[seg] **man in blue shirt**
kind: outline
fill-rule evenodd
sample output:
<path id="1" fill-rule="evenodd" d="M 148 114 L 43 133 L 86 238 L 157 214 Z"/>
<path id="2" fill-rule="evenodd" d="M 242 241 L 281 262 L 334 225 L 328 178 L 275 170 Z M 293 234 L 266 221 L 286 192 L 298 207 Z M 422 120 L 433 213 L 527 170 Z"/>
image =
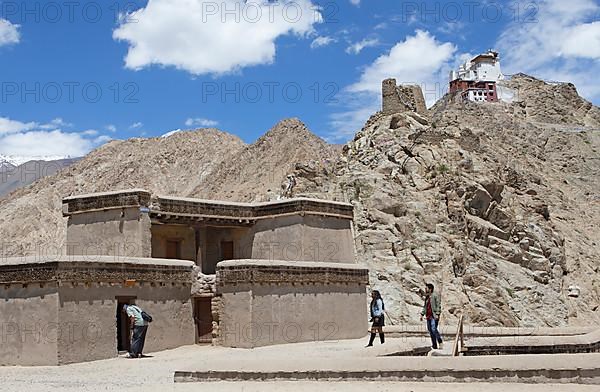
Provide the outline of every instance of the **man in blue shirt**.
<path id="1" fill-rule="evenodd" d="M 148 323 L 142 316 L 142 311 L 137 305 L 124 305 L 123 309 L 126 313 L 129 319 L 131 327 L 133 331 L 131 346 L 128 358 L 142 358 L 144 354 L 142 354 L 145 342 L 146 334 L 148 327 Z"/>

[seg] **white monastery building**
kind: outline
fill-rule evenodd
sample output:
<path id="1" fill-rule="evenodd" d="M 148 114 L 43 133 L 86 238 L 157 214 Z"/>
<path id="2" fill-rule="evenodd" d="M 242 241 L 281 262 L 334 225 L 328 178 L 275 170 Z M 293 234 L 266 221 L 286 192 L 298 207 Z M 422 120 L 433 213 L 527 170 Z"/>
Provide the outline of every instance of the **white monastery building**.
<path id="1" fill-rule="evenodd" d="M 496 82 L 504 80 L 504 76 L 501 71 L 498 52 L 491 50 L 487 52 L 479 55 L 467 62 L 461 65 L 457 71 L 450 71 L 450 93 L 459 94 L 465 100 L 477 102 L 496 102 L 499 100 L 496 86 Z"/>

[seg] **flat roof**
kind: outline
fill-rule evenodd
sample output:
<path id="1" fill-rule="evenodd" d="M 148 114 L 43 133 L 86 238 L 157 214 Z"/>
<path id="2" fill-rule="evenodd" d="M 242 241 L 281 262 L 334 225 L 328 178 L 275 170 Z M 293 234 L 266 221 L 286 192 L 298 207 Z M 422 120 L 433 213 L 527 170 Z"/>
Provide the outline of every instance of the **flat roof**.
<path id="1" fill-rule="evenodd" d="M 110 256 L 91 255 L 51 255 L 47 256 L 28 256 L 4 258 L 0 258 L 0 268 L 8 266 L 42 266 L 46 264 L 57 263 L 93 263 L 116 264 L 128 264 L 148 266 L 183 267 L 191 267 L 196 264 L 191 261 L 175 259 L 147 258 L 139 257 Z"/>
<path id="2" fill-rule="evenodd" d="M 307 268 L 323 268 L 367 271 L 369 269 L 363 265 L 354 263 L 317 262 L 313 261 L 296 261 L 282 260 L 260 259 L 237 259 L 233 260 L 222 261 L 217 263 L 217 269 L 220 267 L 225 268 L 249 266 L 264 267 L 284 267 Z"/>
<path id="3" fill-rule="evenodd" d="M 243 202 L 227 201 L 212 199 L 193 198 L 170 195 L 163 195 L 159 194 L 154 196 L 160 199 L 207 203 L 219 204 L 233 206 L 251 207 L 252 206 L 264 206 L 282 204 L 298 200 L 313 201 L 339 205 L 342 206 L 352 206 L 351 203 L 321 199 L 301 197 L 261 202 Z M 82 199 L 97 198 L 111 196 L 118 196 L 123 194 L 142 193 L 152 194 L 150 191 L 139 188 L 134 188 L 130 189 L 118 190 L 113 191 L 101 192 L 73 195 L 62 198 L 63 203 L 67 203 L 71 201 Z"/>
<path id="4" fill-rule="evenodd" d="M 240 259 L 218 262 L 216 268 L 216 275 L 217 293 L 223 293 L 238 284 L 292 285 L 301 284 L 317 284 L 321 285 L 338 284 L 367 285 L 369 281 L 368 269 L 362 264 L 303 261 L 295 261 L 260 259 Z"/>
<path id="5" fill-rule="evenodd" d="M 74 195 L 62 198 L 63 203 L 75 200 L 81 199 L 101 197 L 111 196 L 115 196 L 123 194 L 138 193 L 146 193 L 150 194 L 150 192 L 146 190 L 138 188 L 129 189 L 114 191 L 100 192 Z"/>
<path id="6" fill-rule="evenodd" d="M 480 54 L 472 58 L 471 62 L 477 62 L 483 60 L 489 60 L 489 59 L 493 60 L 497 60 L 498 58 L 498 53 L 493 51 L 491 51 L 481 54 Z"/>
<path id="7" fill-rule="evenodd" d="M 4 285 L 19 284 L 25 285 L 39 283 L 55 282 L 59 285 L 71 284 L 76 285 L 80 283 L 86 284 L 94 282 L 101 284 L 124 284 L 129 281 L 133 284 L 153 283 L 163 287 L 168 283 L 174 286 L 181 285 L 192 285 L 193 262 L 184 260 L 158 259 L 131 257 L 79 255 L 66 256 L 61 254 L 56 256 L 39 256 L 17 257 L 0 259 L 0 284 Z"/>
<path id="8" fill-rule="evenodd" d="M 307 214 L 338 217 L 344 219 L 353 219 L 353 205 L 349 203 L 329 200 L 301 197 L 254 203 L 225 201 L 161 195 L 154 195 L 143 189 L 130 189 L 128 190 L 116 191 L 70 196 L 63 199 L 63 215 L 68 216 L 81 213 L 127 208 L 146 208 L 145 212 L 149 213 L 155 218 L 159 219 L 176 216 L 182 219 L 188 219 L 203 218 L 217 220 L 254 220 L 277 216 L 282 216 L 292 214 Z"/>
<path id="9" fill-rule="evenodd" d="M 194 202 L 215 204 L 231 206 L 250 207 L 280 205 L 296 201 L 307 201 L 324 203 L 349 207 L 354 207 L 351 203 L 342 202 L 323 199 L 300 197 L 285 199 L 262 202 L 237 202 L 208 199 L 193 198 L 173 196 L 156 195 L 156 197 L 160 199 L 171 200 L 176 200 L 194 203 Z"/>

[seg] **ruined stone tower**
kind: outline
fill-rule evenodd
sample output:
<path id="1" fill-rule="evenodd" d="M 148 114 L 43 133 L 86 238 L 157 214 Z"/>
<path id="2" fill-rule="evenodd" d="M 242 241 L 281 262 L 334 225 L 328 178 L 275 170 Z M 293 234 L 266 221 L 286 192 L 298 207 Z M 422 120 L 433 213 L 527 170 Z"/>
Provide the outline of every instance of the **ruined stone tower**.
<path id="1" fill-rule="evenodd" d="M 412 111 L 425 116 L 427 115 L 427 109 L 421 88 L 417 85 L 396 85 L 396 79 L 392 78 L 389 78 L 382 81 L 382 111 L 384 115 L 388 115 L 401 112 Z"/>

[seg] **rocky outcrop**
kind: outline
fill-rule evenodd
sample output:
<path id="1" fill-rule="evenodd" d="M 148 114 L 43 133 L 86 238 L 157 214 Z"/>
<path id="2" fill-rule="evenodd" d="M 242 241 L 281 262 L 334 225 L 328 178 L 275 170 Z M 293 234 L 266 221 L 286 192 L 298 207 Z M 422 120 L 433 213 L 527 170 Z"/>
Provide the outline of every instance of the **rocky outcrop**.
<path id="1" fill-rule="evenodd" d="M 548 84 L 543 81 L 524 74 L 517 74 L 504 84 L 518 91 L 517 98 L 519 102 L 516 106 L 518 111 L 532 121 L 537 121 L 559 127 L 574 128 L 570 131 L 582 130 L 586 127 L 598 127 L 600 123 L 600 108 L 580 97 L 573 83 L 558 83 Z"/>
<path id="2" fill-rule="evenodd" d="M 565 108 L 561 127 L 547 126 L 555 121 L 554 112 L 545 119 L 538 95 L 510 104 L 453 103 L 443 99 L 433 108 L 430 121 L 410 112 L 389 114 L 380 113 L 370 119 L 352 141 L 345 146 L 342 154 L 332 168 L 315 168 L 309 178 L 297 170 L 298 190 L 310 195 L 352 202 L 355 206 L 356 246 L 359 260 L 370 267 L 372 285 L 384 292 L 389 315 L 397 322 L 417 322 L 421 304 L 417 291 L 428 280 L 440 287 L 444 300 L 444 322 L 449 322 L 463 312 L 470 323 L 492 326 L 552 326 L 586 324 L 600 319 L 597 272 L 599 231 L 592 228 L 600 223 L 598 204 L 590 204 L 591 198 L 599 192 L 600 161 L 594 160 L 595 149 L 600 147 L 597 135 L 588 132 L 570 133 L 563 124 L 589 124 L 598 108 L 573 102 L 572 89 L 542 83 L 538 88 L 573 106 Z M 585 284 L 578 297 L 568 297 L 569 283 Z M 517 76 L 513 87 L 527 89 L 531 86 Z M 522 105 L 539 108 L 534 111 L 522 111 Z M 595 183 L 587 180 L 586 175 L 596 179 Z M 557 106 L 552 102 L 546 102 L 547 107 Z"/>

